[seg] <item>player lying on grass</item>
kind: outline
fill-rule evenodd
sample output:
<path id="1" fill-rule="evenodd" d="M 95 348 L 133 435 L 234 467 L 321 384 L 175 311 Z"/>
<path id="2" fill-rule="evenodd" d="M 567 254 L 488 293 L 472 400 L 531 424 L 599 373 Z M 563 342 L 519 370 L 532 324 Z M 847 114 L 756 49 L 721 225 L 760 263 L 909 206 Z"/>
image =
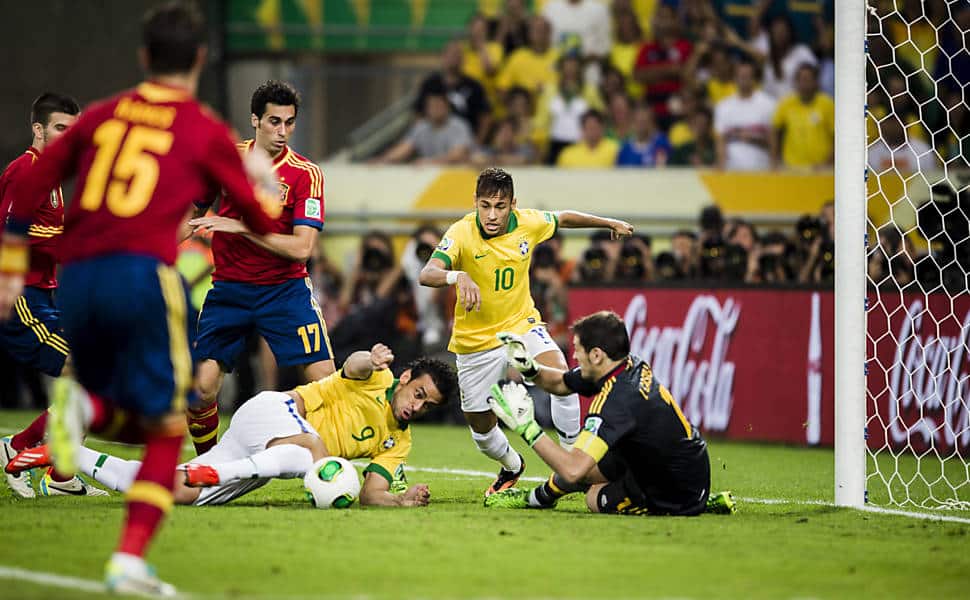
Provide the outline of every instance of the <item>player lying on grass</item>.
<path id="1" fill-rule="evenodd" d="M 393 480 L 403 478 L 403 465 L 413 445 L 408 422 L 434 406 L 445 404 L 459 389 L 453 368 L 443 362 L 423 357 L 415 361 L 395 380 L 388 368 L 394 357 L 390 349 L 379 343 L 370 350 L 352 353 L 340 370 L 323 379 L 283 392 L 261 392 L 246 402 L 236 411 L 225 434 L 213 448 L 177 468 L 175 502 L 179 504 L 224 504 L 268 483 L 270 479 L 302 477 L 315 461 L 327 456 L 338 456 L 348 459 L 370 457 L 360 495 L 361 505 L 423 506 L 429 503 L 430 491 L 424 483 L 412 486 L 402 494 L 389 493 Z M 82 448 L 79 459 L 81 471 L 112 490 L 126 491 L 141 463 Z M 10 463 L 28 468 L 40 466 L 47 460 L 44 446 L 20 454 Z"/>
<path id="2" fill-rule="evenodd" d="M 623 320 L 613 312 L 601 311 L 580 319 L 573 324 L 575 369 L 565 371 L 538 364 L 520 337 L 509 333 L 498 334 L 508 353 L 509 362 L 527 378 L 552 394 L 594 396 L 584 427 L 571 451 L 551 441 L 535 421 L 532 399 L 523 385 L 512 382 L 501 387 L 493 385 L 489 403 L 498 418 L 521 436 L 554 471 L 547 482 L 530 491 L 514 488 L 495 493 L 484 500 L 487 507 L 552 508 L 560 497 L 573 492 L 585 492 L 588 509 L 596 513 L 694 516 L 703 512 L 734 512 L 735 506 L 729 491 L 710 495 L 710 467 L 707 446 L 697 429 L 687 420 L 667 388 L 655 379 L 651 368 L 641 359 L 630 355 L 630 340 Z"/>

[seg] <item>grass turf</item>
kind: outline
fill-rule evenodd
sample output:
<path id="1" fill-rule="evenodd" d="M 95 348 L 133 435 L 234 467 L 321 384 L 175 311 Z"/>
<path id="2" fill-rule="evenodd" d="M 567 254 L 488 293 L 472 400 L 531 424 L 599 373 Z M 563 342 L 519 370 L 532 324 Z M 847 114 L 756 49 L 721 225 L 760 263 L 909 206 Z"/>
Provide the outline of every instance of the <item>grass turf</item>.
<path id="1" fill-rule="evenodd" d="M 425 468 L 491 471 L 494 465 L 477 453 L 464 428 L 417 425 L 409 480 L 431 485 L 433 505 L 424 509 L 387 509 L 313 510 L 306 504 L 298 481 L 278 481 L 225 507 L 176 507 L 148 556 L 163 577 L 194 598 L 501 598 L 611 598 L 946 597 L 963 597 L 970 582 L 969 525 L 866 513 L 829 507 L 832 496 L 832 451 L 720 442 L 711 443 L 714 489 L 732 489 L 739 498 L 782 501 L 775 504 L 743 499 L 738 515 L 689 518 L 619 517 L 587 514 L 579 496 L 565 500 L 553 511 L 485 510 L 480 503 L 487 476 L 420 470 Z M 123 514 L 122 497 L 20 499 L 0 492 L 0 565 L 97 580 L 117 538 Z M 7 579 L 0 581 L 0 598 L 91 598 L 98 594 Z M 528 463 L 526 476 L 541 477 L 548 473 L 537 457 L 518 444 Z M 27 423 L 28 413 L 0 413 L 2 432 Z M 135 448 L 92 442 L 92 447 L 127 457 L 138 456 Z"/>

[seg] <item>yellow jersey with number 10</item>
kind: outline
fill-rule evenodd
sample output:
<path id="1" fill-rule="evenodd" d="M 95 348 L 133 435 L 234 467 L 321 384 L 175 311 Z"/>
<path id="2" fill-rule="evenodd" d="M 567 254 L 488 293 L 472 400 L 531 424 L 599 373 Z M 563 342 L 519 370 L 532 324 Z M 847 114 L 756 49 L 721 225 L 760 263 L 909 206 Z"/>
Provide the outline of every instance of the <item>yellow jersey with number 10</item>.
<path id="1" fill-rule="evenodd" d="M 470 213 L 448 229 L 432 256 L 442 261 L 448 269 L 465 271 L 478 286 L 481 293 L 481 306 L 479 311 L 466 312 L 459 299 L 456 303 L 454 327 L 448 349 L 459 354 L 467 354 L 491 349 L 501 345 L 494 335 L 505 330 L 520 334 L 543 322 L 530 294 L 529 270 L 532 254 L 536 246 L 554 235 L 558 227 L 558 219 L 554 213 L 529 209 L 512 210 L 507 231 L 495 236 L 487 236 L 482 229 L 475 213 Z"/>

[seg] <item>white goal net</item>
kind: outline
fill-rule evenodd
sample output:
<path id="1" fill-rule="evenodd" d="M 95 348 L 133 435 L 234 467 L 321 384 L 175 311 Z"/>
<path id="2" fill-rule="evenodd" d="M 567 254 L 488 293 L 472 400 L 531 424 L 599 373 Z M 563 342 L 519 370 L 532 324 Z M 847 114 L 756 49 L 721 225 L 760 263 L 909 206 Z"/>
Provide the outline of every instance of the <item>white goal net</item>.
<path id="1" fill-rule="evenodd" d="M 867 20 L 866 114 L 868 223 L 866 329 L 867 406 L 866 415 L 867 456 L 866 489 L 869 503 L 905 507 L 970 510 L 970 233 L 970 18 L 970 0 L 869 0 Z"/>

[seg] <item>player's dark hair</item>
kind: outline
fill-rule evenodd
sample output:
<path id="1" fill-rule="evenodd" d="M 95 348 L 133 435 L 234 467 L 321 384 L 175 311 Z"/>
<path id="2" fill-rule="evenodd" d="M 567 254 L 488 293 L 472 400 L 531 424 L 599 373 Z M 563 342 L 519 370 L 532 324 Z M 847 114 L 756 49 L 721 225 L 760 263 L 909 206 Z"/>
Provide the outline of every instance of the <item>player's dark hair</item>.
<path id="1" fill-rule="evenodd" d="M 624 321 L 613 311 L 600 311 L 581 318 L 572 324 L 571 329 L 584 349 L 588 352 L 595 348 L 599 348 L 612 360 L 620 360 L 626 358 L 630 351 L 630 341 Z"/>
<path id="2" fill-rule="evenodd" d="M 491 198 L 497 196 L 501 198 L 511 200 L 514 196 L 514 186 L 512 177 L 508 172 L 501 168 L 495 167 L 490 167 L 483 170 L 478 177 L 475 192 L 476 197 L 485 198 Z"/>
<path id="3" fill-rule="evenodd" d="M 142 42 L 147 54 L 147 69 L 155 75 L 189 72 L 194 65 L 199 48 L 206 44 L 206 26 L 203 16 L 194 3 L 175 0 L 154 8 L 147 12 L 142 22 Z"/>
<path id="4" fill-rule="evenodd" d="M 300 102 L 300 96 L 296 89 L 288 83 L 277 80 L 270 80 L 257 87 L 252 96 L 251 101 L 251 112 L 261 119 L 266 110 L 267 104 L 272 103 L 281 106 L 293 106 L 295 113 L 298 113 Z"/>
<path id="5" fill-rule="evenodd" d="M 421 357 L 411 362 L 406 368 L 410 370 L 412 380 L 426 374 L 430 376 L 435 386 L 442 395 L 441 406 L 447 405 L 457 394 L 459 389 L 457 375 L 455 368 L 442 360 L 426 357 Z"/>
<path id="6" fill-rule="evenodd" d="M 58 112 L 70 115 L 76 115 L 80 113 L 80 108 L 76 100 L 68 96 L 51 92 L 45 92 L 36 98 L 32 104 L 30 118 L 30 124 L 39 123 L 45 127 L 49 124 L 50 118 L 53 113 Z"/>

